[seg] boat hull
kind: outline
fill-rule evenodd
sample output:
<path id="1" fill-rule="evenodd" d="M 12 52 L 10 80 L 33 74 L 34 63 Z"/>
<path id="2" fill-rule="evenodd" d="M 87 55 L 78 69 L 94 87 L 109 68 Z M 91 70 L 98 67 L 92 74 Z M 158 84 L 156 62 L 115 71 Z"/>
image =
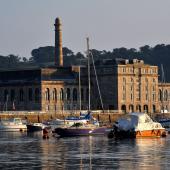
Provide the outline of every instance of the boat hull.
<path id="1" fill-rule="evenodd" d="M 27 125 L 27 129 L 29 132 L 40 131 L 42 130 L 42 127 L 40 126 L 31 125 Z"/>
<path id="2" fill-rule="evenodd" d="M 165 137 L 167 134 L 165 130 L 166 129 L 153 129 L 155 130 L 151 130 L 137 131 L 117 131 L 117 132 L 113 130 L 114 131 L 111 131 L 109 135 L 110 137 L 121 138 L 138 138 L 153 137 Z"/>
<path id="3" fill-rule="evenodd" d="M 57 133 L 57 134 L 61 136 L 59 137 L 69 137 L 78 136 L 82 136 L 97 135 L 103 135 L 107 133 L 107 127 L 99 127 L 97 128 L 57 128 L 55 129 L 55 133 Z"/>
<path id="4" fill-rule="evenodd" d="M 0 125 L 0 131 L 9 132 L 16 132 L 23 131 L 27 131 L 27 126 L 25 125 Z"/>

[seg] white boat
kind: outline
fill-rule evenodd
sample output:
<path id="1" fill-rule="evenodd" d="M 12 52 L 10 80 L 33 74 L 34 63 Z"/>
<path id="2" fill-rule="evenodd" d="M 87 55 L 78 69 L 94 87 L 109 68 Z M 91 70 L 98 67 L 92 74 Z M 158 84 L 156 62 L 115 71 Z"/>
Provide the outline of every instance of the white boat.
<path id="1" fill-rule="evenodd" d="M 1 120 L 0 123 L 0 131 L 26 131 L 27 129 L 27 128 L 26 124 L 23 123 L 21 119 L 22 118 L 10 118 L 12 119 L 5 120 Z"/>
<path id="2" fill-rule="evenodd" d="M 91 113 L 89 113 L 87 114 L 81 115 L 80 117 L 70 116 L 65 119 L 56 119 L 49 122 L 49 124 L 53 130 L 58 127 L 65 126 L 67 126 L 68 127 L 73 125 L 77 123 L 88 124 L 86 123 L 90 120 L 95 118 L 92 118 Z"/>
<path id="3" fill-rule="evenodd" d="M 130 138 L 149 137 L 162 137 L 166 136 L 167 132 L 166 134 L 165 128 L 163 128 L 161 124 L 157 122 L 155 122 L 145 113 L 131 113 L 126 116 L 127 117 L 121 118 L 114 124 L 112 132 L 113 137 L 124 138 Z"/>

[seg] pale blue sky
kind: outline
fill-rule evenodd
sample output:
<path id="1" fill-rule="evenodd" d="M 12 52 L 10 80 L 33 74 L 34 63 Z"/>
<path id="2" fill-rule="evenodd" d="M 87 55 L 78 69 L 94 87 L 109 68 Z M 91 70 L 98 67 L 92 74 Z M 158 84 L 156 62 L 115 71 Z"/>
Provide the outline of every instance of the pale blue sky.
<path id="1" fill-rule="evenodd" d="M 71 49 L 75 52 L 84 51 L 86 47 L 85 37 L 90 36 L 90 46 L 99 50 L 112 50 L 113 48 L 124 47 L 130 48 L 132 47 L 137 48 L 146 44 L 153 46 L 161 43 L 170 44 L 170 0 L 0 0 L 0 55 L 4 55 L 13 54 L 21 56 L 30 57 L 31 50 L 41 46 L 54 45 L 54 21 L 56 17 L 60 17 L 62 21 L 63 31 L 63 45 Z"/>

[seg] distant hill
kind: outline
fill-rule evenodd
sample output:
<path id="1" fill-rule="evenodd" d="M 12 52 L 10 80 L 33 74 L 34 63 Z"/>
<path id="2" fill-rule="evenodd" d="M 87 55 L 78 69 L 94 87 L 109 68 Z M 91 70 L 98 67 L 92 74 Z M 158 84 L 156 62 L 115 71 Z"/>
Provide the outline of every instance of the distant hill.
<path id="1" fill-rule="evenodd" d="M 106 59 L 122 58 L 129 59 L 133 59 L 135 58 L 144 60 L 144 62 L 152 65 L 156 65 L 160 68 L 161 64 L 162 64 L 164 68 L 165 78 L 166 82 L 170 82 L 170 45 L 160 44 L 157 45 L 153 47 L 151 47 L 147 45 L 140 47 L 139 50 L 132 48 L 128 49 L 123 47 L 119 48 L 116 48 L 111 51 L 107 51 L 105 50 L 101 51 L 94 49 L 91 50 L 93 54 L 95 61 Z M 18 67 L 18 68 L 22 67 L 39 66 L 43 65 L 47 63 L 53 63 L 54 61 L 54 47 L 52 46 L 47 46 L 45 47 L 41 47 L 37 49 L 33 49 L 31 53 L 32 57 L 28 59 L 25 57 L 21 57 L 13 55 L 3 56 L 0 55 L 0 65 L 1 69 L 11 68 Z M 74 54 L 74 52 L 66 47 L 63 47 L 64 62 L 64 66 L 77 65 L 81 64 L 86 64 L 86 60 L 84 55 L 80 52 Z M 161 78 L 161 73 L 159 70 L 159 72 Z"/>

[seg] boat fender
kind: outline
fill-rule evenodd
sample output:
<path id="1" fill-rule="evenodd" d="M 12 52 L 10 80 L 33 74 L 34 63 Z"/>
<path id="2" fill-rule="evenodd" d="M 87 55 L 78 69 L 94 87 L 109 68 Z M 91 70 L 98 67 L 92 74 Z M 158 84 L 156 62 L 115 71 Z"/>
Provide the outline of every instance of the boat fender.
<path id="1" fill-rule="evenodd" d="M 166 135 L 168 134 L 164 131 L 165 132 L 162 132 L 161 136 L 164 137 L 168 136 Z"/>

